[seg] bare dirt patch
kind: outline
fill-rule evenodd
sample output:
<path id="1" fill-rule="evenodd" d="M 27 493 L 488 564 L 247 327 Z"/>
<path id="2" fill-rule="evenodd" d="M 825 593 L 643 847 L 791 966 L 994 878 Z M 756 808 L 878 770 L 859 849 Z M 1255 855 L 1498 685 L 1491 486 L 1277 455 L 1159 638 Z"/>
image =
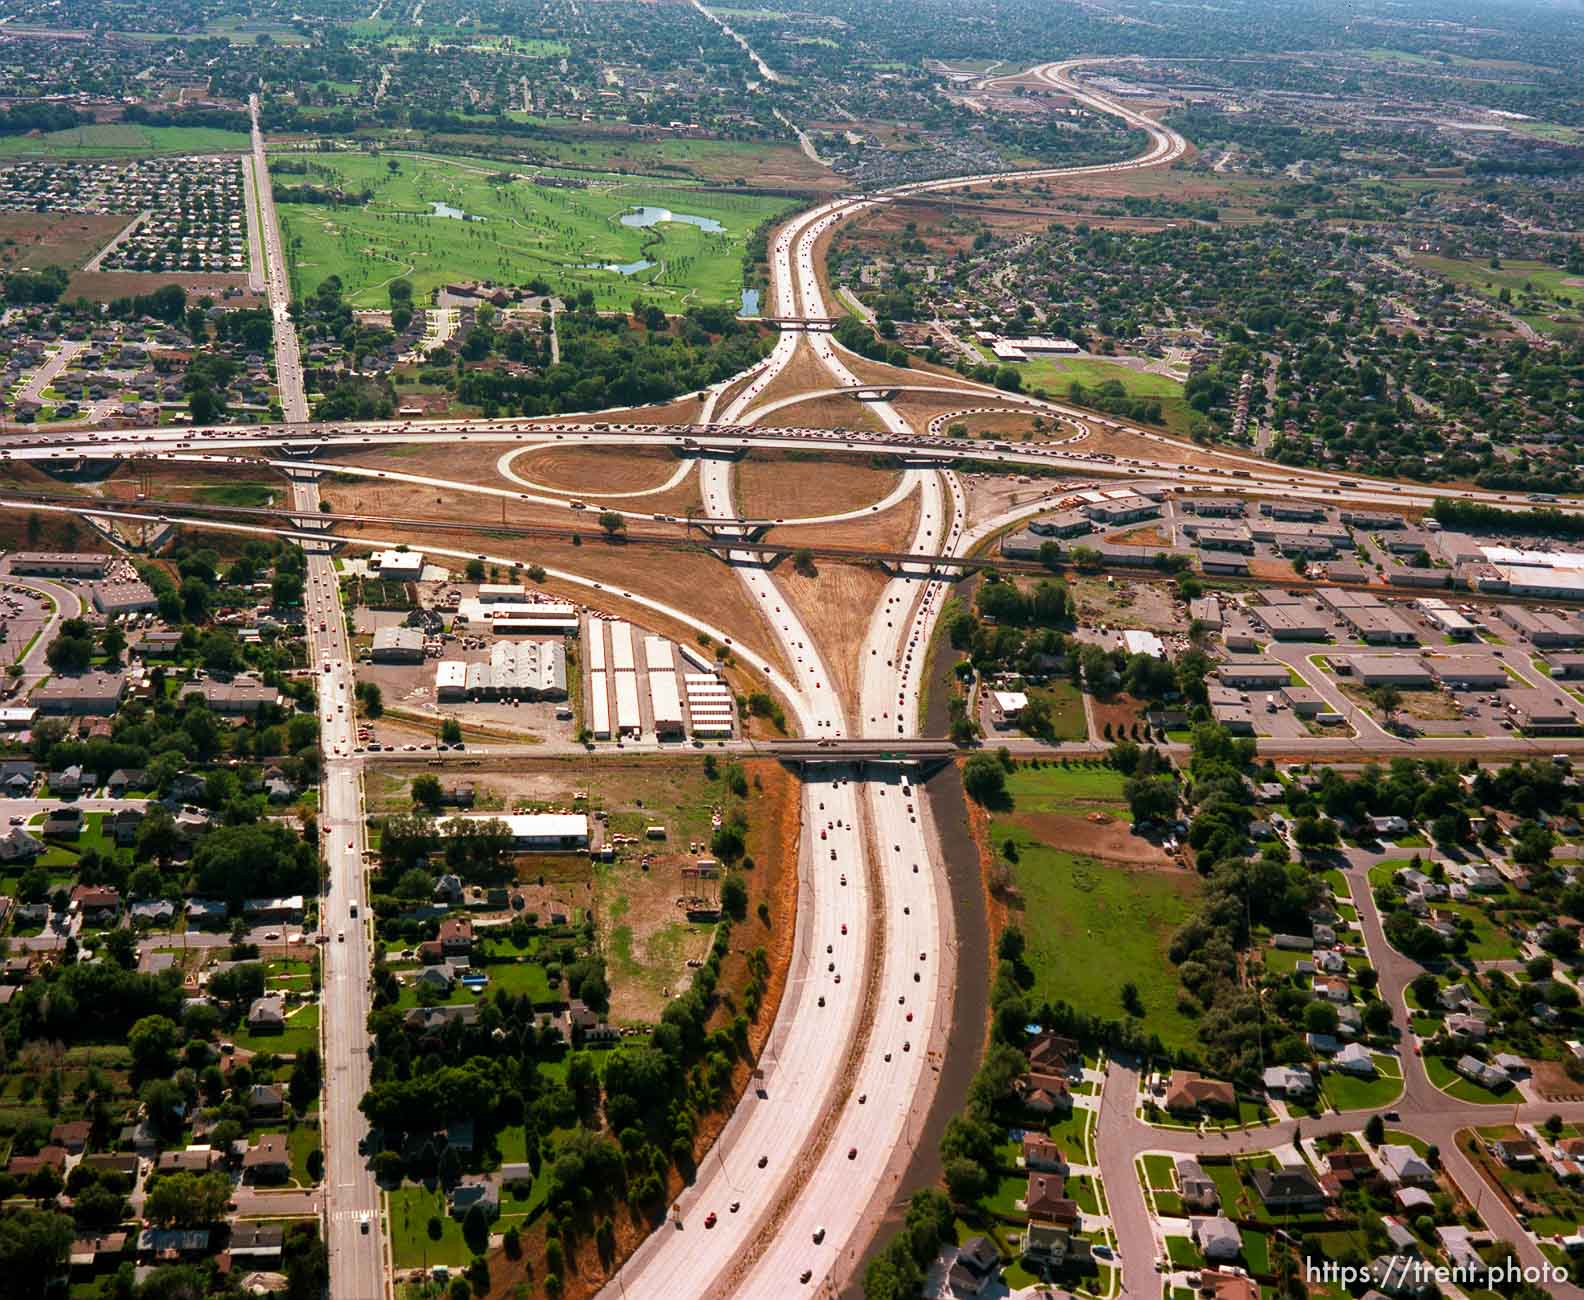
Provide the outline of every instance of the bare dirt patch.
<path id="1" fill-rule="evenodd" d="M 859 659 L 865 630 L 889 578 L 879 568 L 827 563 L 818 566 L 818 576 L 811 578 L 795 572 L 785 563 L 776 570 L 775 580 L 813 638 L 821 658 L 832 677 L 849 717 L 857 718 L 859 696 Z"/>
<path id="2" fill-rule="evenodd" d="M 36 271 L 48 266 L 58 266 L 71 270 L 78 269 L 130 222 L 132 214 L 83 214 L 9 212 L 0 214 L 0 262 L 6 269 L 29 268 Z"/>
<path id="3" fill-rule="evenodd" d="M 885 511 L 837 523 L 772 528 L 767 536 L 775 541 L 791 545 L 804 544 L 863 547 L 879 551 L 898 551 L 906 549 L 918 526 L 919 494 L 913 491 L 896 505 Z"/>
<path id="4" fill-rule="evenodd" d="M 1134 833 L 1128 822 L 1097 813 L 1094 818 L 1061 814 L 1039 813 L 1013 813 L 1010 820 L 1029 829 L 1032 834 L 1045 843 L 1062 846 L 1064 850 L 1107 861 L 1175 870 L 1179 867 L 1159 846 Z"/>
<path id="5" fill-rule="evenodd" d="M 557 447 L 540 451 L 527 452 L 511 461 L 511 469 L 524 478 L 558 491 L 584 493 L 594 496 L 617 492 L 643 491 L 664 484 L 680 464 L 675 454 L 667 450 L 642 448 Z"/>
<path id="6" fill-rule="evenodd" d="M 1060 499 L 1070 493 L 1075 479 L 1033 479 L 1031 483 L 1018 483 L 1014 476 L 993 475 L 976 471 L 959 474 L 959 480 L 965 488 L 968 525 L 973 526 L 1017 508 L 1038 501 L 1049 500 L 1053 509 Z"/>
<path id="7" fill-rule="evenodd" d="M 1186 616 L 1176 605 L 1172 587 L 1166 582 L 1147 582 L 1121 578 L 1111 587 L 1104 579 L 1079 574 L 1068 581 L 1075 600 L 1080 622 L 1092 626 L 1100 625 L 1161 631 L 1183 631 L 1186 626 Z"/>
<path id="8" fill-rule="evenodd" d="M 739 462 L 734 471 L 736 501 L 745 518 L 795 518 L 842 513 L 881 501 L 895 488 L 902 474 L 895 468 L 877 468 L 857 456 L 812 458 L 795 453 L 768 453 L 755 451 Z"/>
<path id="9" fill-rule="evenodd" d="M 1107 723 L 1111 727 L 1113 736 L 1125 731 L 1130 732 L 1134 725 L 1142 721 L 1145 707 L 1143 702 L 1124 693 L 1107 699 L 1094 698 L 1093 705 L 1095 728 L 1095 739 L 1104 739 Z"/>
<path id="10" fill-rule="evenodd" d="M 122 297 L 146 294 L 173 283 L 187 290 L 189 298 L 210 297 L 226 307 L 249 307 L 262 305 L 263 297 L 250 291 L 248 276 L 209 273 L 77 272 L 71 276 L 64 298 L 84 297 L 97 302 L 109 302 Z"/>
<path id="11" fill-rule="evenodd" d="M 1136 545 L 1165 546 L 1170 544 L 1170 540 L 1158 524 L 1151 524 L 1146 526 L 1107 535 L 1104 540 L 1121 544 Z"/>

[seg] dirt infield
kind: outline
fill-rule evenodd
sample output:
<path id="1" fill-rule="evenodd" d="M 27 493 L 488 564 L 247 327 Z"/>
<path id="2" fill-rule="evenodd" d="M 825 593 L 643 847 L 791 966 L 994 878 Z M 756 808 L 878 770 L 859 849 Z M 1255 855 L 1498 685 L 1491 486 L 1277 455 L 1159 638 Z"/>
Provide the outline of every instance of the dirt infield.
<path id="1" fill-rule="evenodd" d="M 821 564 L 816 577 L 811 578 L 794 572 L 790 565 L 784 564 L 776 570 L 776 582 L 808 630 L 850 716 L 856 717 L 858 703 L 859 657 L 865 630 L 888 580 L 886 574 L 875 568 L 843 564 Z"/>
<path id="2" fill-rule="evenodd" d="M 792 453 L 754 452 L 737 465 L 734 476 L 737 506 L 747 518 L 793 518 L 842 513 L 881 501 L 895 488 L 901 476 L 899 470 L 873 466 L 854 456 L 811 459 Z"/>
<path id="3" fill-rule="evenodd" d="M 573 446 L 527 452 L 513 460 L 510 467 L 519 476 L 554 490 L 598 496 L 606 493 L 642 491 L 662 485 L 672 476 L 680 461 L 669 450 L 642 448 L 605 449 Z"/>

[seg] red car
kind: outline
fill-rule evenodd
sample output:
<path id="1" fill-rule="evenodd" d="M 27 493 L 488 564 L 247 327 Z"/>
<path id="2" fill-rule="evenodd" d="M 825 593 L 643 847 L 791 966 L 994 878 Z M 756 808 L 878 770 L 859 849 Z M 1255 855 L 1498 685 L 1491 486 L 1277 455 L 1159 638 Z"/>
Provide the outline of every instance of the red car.
<path id="1" fill-rule="evenodd" d="M 717 1215 L 712 1211 L 706 1218 L 703 1226 L 707 1229 L 712 1229 L 715 1225 L 717 1221 Z"/>

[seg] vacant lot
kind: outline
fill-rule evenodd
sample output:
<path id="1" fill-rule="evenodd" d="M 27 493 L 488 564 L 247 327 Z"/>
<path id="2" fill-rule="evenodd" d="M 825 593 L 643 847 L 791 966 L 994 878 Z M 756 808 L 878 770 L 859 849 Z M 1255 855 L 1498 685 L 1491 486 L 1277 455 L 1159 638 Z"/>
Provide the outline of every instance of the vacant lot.
<path id="1" fill-rule="evenodd" d="M 817 459 L 797 455 L 754 452 L 735 468 L 737 507 L 749 518 L 799 518 L 841 513 L 880 502 L 897 486 L 901 471 L 891 467 L 877 468 L 857 455 Z"/>
<path id="2" fill-rule="evenodd" d="M 630 448 L 611 450 L 577 447 L 559 447 L 523 453 L 510 461 L 510 469 L 523 478 L 552 490 L 598 496 L 611 493 L 646 491 L 663 485 L 674 474 L 680 462 L 673 453 L 656 449 Z"/>
<path id="3" fill-rule="evenodd" d="M 513 284 L 543 277 L 564 297 L 589 288 L 602 307 L 626 307 L 636 292 L 674 311 L 700 301 L 738 306 L 747 238 L 760 223 L 790 206 L 789 201 L 655 186 L 614 176 L 590 178 L 587 189 L 563 189 L 533 184 L 527 177 L 469 159 L 416 155 L 314 154 L 308 175 L 284 180 L 373 194 L 367 205 L 334 207 L 286 203 L 278 206 L 291 260 L 294 297 L 310 291 L 329 274 L 341 277 L 348 301 L 362 307 L 386 306 L 385 285 L 398 276 L 409 278 L 423 302 L 431 289 L 453 280 L 484 279 Z M 658 221 L 640 227 L 620 219 L 642 207 L 666 212 Z"/>
<path id="4" fill-rule="evenodd" d="M 1177 979 L 1166 952 L 1172 935 L 1190 912 L 1199 887 L 1197 877 L 1187 872 L 1128 867 L 1069 852 L 1036 838 L 1017 818 L 996 818 L 991 825 L 992 840 L 999 846 L 1010 838 L 1019 855 L 1013 874 L 1023 898 L 1027 959 L 1035 974 L 1034 997 L 1076 1005 L 1096 1015 L 1122 1018 L 1121 989 L 1129 980 L 1137 986 L 1144 1009 L 1144 1027 L 1171 1049 L 1191 1045 L 1196 1037 L 1193 1022 L 1176 1011 Z"/>
<path id="5" fill-rule="evenodd" d="M 73 270 L 81 266 L 129 222 L 129 216 L 114 214 L 80 214 L 0 212 L 0 264 L 7 268 L 26 267 L 36 270 L 53 265 Z"/>

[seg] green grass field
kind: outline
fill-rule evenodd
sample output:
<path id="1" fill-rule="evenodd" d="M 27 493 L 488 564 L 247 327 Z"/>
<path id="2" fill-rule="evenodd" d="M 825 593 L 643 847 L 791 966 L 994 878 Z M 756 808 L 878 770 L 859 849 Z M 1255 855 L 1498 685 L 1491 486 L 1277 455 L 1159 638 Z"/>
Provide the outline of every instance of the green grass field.
<path id="1" fill-rule="evenodd" d="M 1018 811 L 1078 815 L 1100 810 L 1127 817 L 1127 807 L 1123 794 L 1125 779 L 1116 769 L 1100 766 L 1049 766 L 1037 767 L 1021 765 L 1007 778 L 1007 789 Z"/>
<path id="2" fill-rule="evenodd" d="M 165 127 L 123 123 L 89 124 L 69 130 L 47 133 L 37 137 L 11 136 L 0 138 L 0 158 L 38 155 L 59 158 L 76 158 L 194 153 L 245 152 L 250 146 L 248 134 L 201 127 Z"/>
<path id="3" fill-rule="evenodd" d="M 1017 844 L 1019 859 L 1014 873 L 1025 900 L 1026 959 L 1035 973 L 1034 998 L 1066 1001 L 1096 1015 L 1119 1018 L 1125 1015 L 1120 999 L 1121 986 L 1130 980 L 1137 986 L 1144 1009 L 1144 1027 L 1170 1048 L 1187 1047 L 1195 1041 L 1195 1022 L 1176 1011 L 1177 980 L 1166 951 L 1172 934 L 1190 912 L 1198 878 L 1182 873 L 1129 869 L 1096 861 L 1038 842 L 1024 826 L 997 818 L 991 825 L 992 842 L 999 845 L 1010 838 Z"/>
<path id="4" fill-rule="evenodd" d="M 479 161 L 399 154 L 348 154 L 307 155 L 312 165 L 329 171 L 276 177 L 282 183 L 373 191 L 367 206 L 279 205 L 296 297 L 310 292 L 329 274 L 341 277 L 346 298 L 360 308 L 386 306 L 385 285 L 399 276 L 412 281 L 419 302 L 426 302 L 431 290 L 449 281 L 483 279 L 516 284 L 542 277 L 563 295 L 591 288 L 600 307 L 626 307 L 638 294 L 674 312 L 699 303 L 736 305 L 740 302 L 741 262 L 748 237 L 761 222 L 792 206 L 785 200 L 718 194 L 609 177 L 576 191 L 539 186 L 522 177 L 500 184 L 491 182 L 498 168 Z M 620 216 L 644 205 L 720 223 L 719 233 L 680 221 L 663 221 L 647 227 L 622 226 Z M 631 275 L 607 268 L 652 262 Z M 468 217 L 436 214 L 435 204 Z"/>
<path id="5" fill-rule="evenodd" d="M 1043 388 L 1055 398 L 1066 398 L 1074 380 L 1092 390 L 1110 381 L 1118 381 L 1130 398 L 1160 400 L 1164 424 L 1175 431 L 1186 431 L 1191 411 L 1183 397 L 1183 383 L 1164 375 L 1142 371 L 1131 366 L 1089 357 L 1031 359 L 1014 367 L 1022 379 L 1023 390 L 1029 392 Z M 992 354 L 980 348 L 986 362 L 993 361 Z"/>

